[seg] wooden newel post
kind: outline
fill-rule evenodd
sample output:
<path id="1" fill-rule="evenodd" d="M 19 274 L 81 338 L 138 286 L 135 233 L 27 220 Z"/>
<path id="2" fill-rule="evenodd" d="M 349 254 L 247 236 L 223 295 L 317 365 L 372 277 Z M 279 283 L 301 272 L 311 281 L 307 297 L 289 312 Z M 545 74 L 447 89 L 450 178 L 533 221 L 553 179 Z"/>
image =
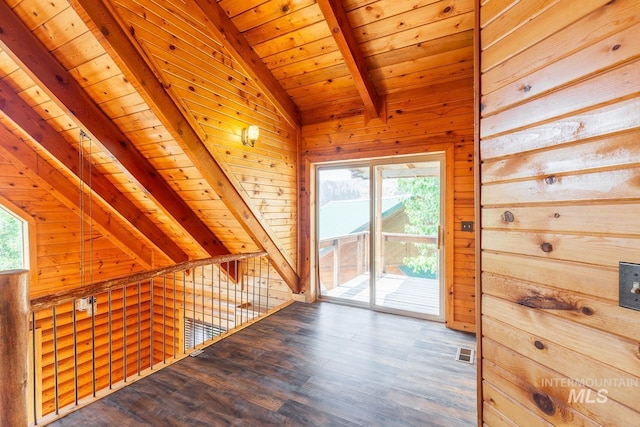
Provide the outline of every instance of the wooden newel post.
<path id="1" fill-rule="evenodd" d="M 28 324 L 29 310 L 28 271 L 23 270 L 0 271 L 0 391 L 0 426 L 22 427 L 28 425 L 27 396 L 28 370 Z"/>

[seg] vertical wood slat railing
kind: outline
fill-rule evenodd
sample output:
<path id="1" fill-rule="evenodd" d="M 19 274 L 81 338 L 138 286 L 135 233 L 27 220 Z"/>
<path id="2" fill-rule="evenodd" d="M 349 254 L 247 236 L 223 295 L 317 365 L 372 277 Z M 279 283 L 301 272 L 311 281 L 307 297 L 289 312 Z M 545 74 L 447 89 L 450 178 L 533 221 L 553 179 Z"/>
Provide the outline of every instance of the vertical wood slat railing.
<path id="1" fill-rule="evenodd" d="M 269 298 L 269 261 L 264 252 L 239 255 L 227 255 L 187 262 L 168 267 L 92 284 L 80 289 L 75 289 L 31 299 L 29 378 L 29 425 L 46 424 L 74 410 L 181 359 L 266 314 L 271 308 Z"/>

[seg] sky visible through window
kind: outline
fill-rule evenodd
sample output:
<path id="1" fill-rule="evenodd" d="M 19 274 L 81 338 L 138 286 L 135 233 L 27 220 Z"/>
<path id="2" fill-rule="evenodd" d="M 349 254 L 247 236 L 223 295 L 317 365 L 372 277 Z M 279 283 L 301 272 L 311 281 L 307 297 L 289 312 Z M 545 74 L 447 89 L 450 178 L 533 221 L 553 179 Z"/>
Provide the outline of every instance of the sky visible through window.
<path id="1" fill-rule="evenodd" d="M 25 225 L 23 221 L 13 215 L 0 206 L 0 271 L 25 268 L 24 255 L 24 240 L 25 236 L 24 229 Z"/>

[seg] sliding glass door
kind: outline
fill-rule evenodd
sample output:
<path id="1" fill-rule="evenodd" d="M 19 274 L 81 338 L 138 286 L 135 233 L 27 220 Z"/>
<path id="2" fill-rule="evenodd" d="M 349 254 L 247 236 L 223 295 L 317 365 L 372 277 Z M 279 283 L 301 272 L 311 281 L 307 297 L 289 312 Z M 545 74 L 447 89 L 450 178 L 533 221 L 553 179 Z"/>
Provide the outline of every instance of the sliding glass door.
<path id="1" fill-rule="evenodd" d="M 318 168 L 317 179 L 318 230 L 317 240 L 318 244 L 319 292 L 321 296 L 367 306 L 370 304 L 370 235 L 371 209 L 369 165 L 353 165 L 349 166 Z"/>
<path id="2" fill-rule="evenodd" d="M 317 181 L 318 264 L 319 292 L 321 297 L 383 310 L 410 313 L 436 320 L 443 319 L 442 229 L 443 209 L 444 156 L 433 155 L 401 161 L 380 161 L 318 168 Z"/>

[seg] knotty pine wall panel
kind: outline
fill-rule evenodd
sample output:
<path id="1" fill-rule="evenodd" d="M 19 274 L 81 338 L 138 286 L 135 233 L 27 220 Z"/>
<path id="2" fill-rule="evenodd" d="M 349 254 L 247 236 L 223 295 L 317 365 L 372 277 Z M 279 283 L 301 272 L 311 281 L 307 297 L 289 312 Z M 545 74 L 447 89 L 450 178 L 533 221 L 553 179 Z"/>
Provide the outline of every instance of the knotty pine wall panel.
<path id="1" fill-rule="evenodd" d="M 24 18 L 27 24 L 60 62 L 103 110 L 118 125 L 134 144 L 151 139 L 156 143 L 162 142 L 168 134 L 130 83 L 68 3 L 62 5 L 45 3 L 34 0 L 25 0 L 15 5 L 14 13 Z M 94 170 L 105 176 L 137 205 L 159 229 L 164 231 L 182 248 L 191 252 L 191 256 L 195 258 L 206 256 L 206 252 L 193 243 L 193 238 L 187 234 L 179 224 L 149 198 L 145 190 L 128 175 L 122 173 L 122 168 L 110 153 L 102 151 L 99 142 L 84 139 L 85 161 L 92 161 Z M 0 57 L 0 71 L 5 82 L 15 88 L 16 92 L 54 129 L 60 133 L 71 146 L 78 148 L 81 130 L 73 119 L 47 95 L 47 91 L 37 85 L 5 52 Z M 154 259 L 157 264 L 168 262 L 166 256 L 161 254 Z M 42 150 L 36 144 L 34 150 Z"/>
<path id="2" fill-rule="evenodd" d="M 73 288 L 82 285 L 79 270 L 81 259 L 81 229 L 79 209 L 67 206 L 57 199 L 46 182 L 30 177 L 35 171 L 27 169 L 14 159 L 9 160 L 2 155 L 4 148 L 0 147 L 0 196 L 7 200 L 29 218 L 35 232 L 35 247 L 31 246 L 30 250 L 36 253 L 35 260 L 37 272 L 30 284 L 31 295 L 41 295 L 47 292 L 55 292 L 67 288 Z M 124 252 L 102 234 L 97 227 L 85 221 L 84 225 L 86 281 L 90 273 L 96 281 L 128 274 L 142 270 L 144 265 Z M 95 214 L 101 208 L 95 204 Z M 94 252 L 93 256 L 89 255 L 90 247 Z M 114 224 L 120 223 L 113 217 Z M 146 252 L 150 254 L 150 249 L 146 247 Z"/>
<path id="3" fill-rule="evenodd" d="M 640 137 L 640 52 L 637 41 L 640 37 L 640 3 L 632 0 L 602 1 L 527 1 L 517 2 L 491 0 L 481 5 L 481 66 L 482 115 L 480 125 L 482 248 L 482 365 L 483 421 L 489 425 L 526 424 L 635 425 L 640 415 L 640 405 L 631 392 L 640 385 L 639 332 L 631 326 L 640 322 L 640 312 L 618 307 L 618 270 L 620 261 L 640 263 L 640 228 L 636 225 L 640 209 L 640 159 L 637 142 Z"/>
<path id="4" fill-rule="evenodd" d="M 116 1 L 111 2 L 120 20 L 134 32 L 136 41 L 176 103 L 183 109 L 210 151 L 263 221 L 294 266 L 297 259 L 297 237 L 294 226 L 297 220 L 297 131 L 285 121 L 256 85 L 208 31 L 201 11 L 189 9 L 182 1 L 155 2 L 146 0 Z M 225 215 L 219 201 L 200 211 L 208 221 L 216 224 L 215 232 L 233 253 L 257 250 L 256 246 L 232 217 Z M 252 124 L 260 126 L 260 138 L 253 149 L 241 144 L 242 129 Z M 183 193 L 203 191 L 197 181 L 198 173 L 179 183 Z M 190 203 L 201 201 L 208 196 L 203 193 L 199 198 L 194 196 Z M 161 153 L 155 151 L 154 162 L 162 162 Z"/>
<path id="5" fill-rule="evenodd" d="M 453 208 L 453 257 L 449 262 L 453 263 L 453 279 L 446 290 L 454 297 L 446 310 L 447 326 L 468 331 L 475 331 L 475 243 L 474 234 L 460 231 L 462 221 L 473 221 L 474 215 L 473 87 L 471 78 L 427 87 L 415 91 L 390 94 L 387 100 L 388 107 L 387 123 L 372 121 L 366 126 L 362 115 L 303 126 L 301 146 L 301 198 L 305 211 L 301 226 L 303 235 L 308 234 L 310 207 L 308 198 L 310 177 L 307 167 L 310 163 L 349 160 L 428 153 L 441 150 L 445 147 L 453 148 L 453 165 L 449 165 L 453 170 L 454 195 Z M 309 241 L 300 248 L 305 254 L 303 261 L 308 265 Z"/>

